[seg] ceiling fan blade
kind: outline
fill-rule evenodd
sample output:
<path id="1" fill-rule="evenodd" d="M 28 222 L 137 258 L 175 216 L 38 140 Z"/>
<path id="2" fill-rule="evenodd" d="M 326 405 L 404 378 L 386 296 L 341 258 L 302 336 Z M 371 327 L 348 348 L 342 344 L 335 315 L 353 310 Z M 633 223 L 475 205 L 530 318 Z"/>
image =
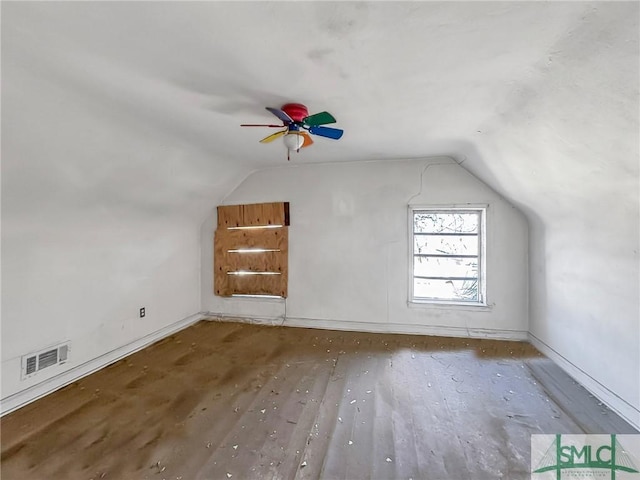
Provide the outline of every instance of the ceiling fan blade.
<path id="1" fill-rule="evenodd" d="M 277 117 L 284 122 L 285 126 L 290 124 L 294 122 L 293 121 L 289 115 L 283 111 L 282 110 L 270 107 L 265 107 L 266 109 Z"/>
<path id="2" fill-rule="evenodd" d="M 315 126 L 336 123 L 336 119 L 328 112 L 324 111 L 307 117 L 303 119 L 303 123 L 310 126 Z"/>
<path id="3" fill-rule="evenodd" d="M 299 148 L 304 148 L 309 146 L 313 144 L 314 143 L 310 136 L 306 132 L 302 132 L 299 134 L 303 136 L 304 141 L 301 147 Z"/>
<path id="4" fill-rule="evenodd" d="M 318 126 L 312 126 L 307 130 L 312 134 L 317 135 L 337 140 L 341 138 L 343 134 L 343 130 L 328 127 Z"/>
<path id="5" fill-rule="evenodd" d="M 286 134 L 288 130 L 286 129 L 281 131 L 280 131 L 270 135 L 260 140 L 260 143 L 269 143 L 278 138 Z"/>
<path id="6" fill-rule="evenodd" d="M 282 128 L 285 126 L 284 125 L 264 124 L 242 124 L 239 126 L 244 127 L 267 127 L 278 128 Z"/>

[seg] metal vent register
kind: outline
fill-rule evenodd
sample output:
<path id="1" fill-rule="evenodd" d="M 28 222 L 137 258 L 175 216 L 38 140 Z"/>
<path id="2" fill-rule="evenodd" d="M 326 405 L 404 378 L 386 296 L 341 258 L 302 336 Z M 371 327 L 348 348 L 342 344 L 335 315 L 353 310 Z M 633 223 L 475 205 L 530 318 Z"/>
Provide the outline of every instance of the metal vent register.
<path id="1" fill-rule="evenodd" d="M 67 361 L 69 348 L 68 344 L 62 344 L 55 347 L 51 348 L 32 354 L 27 355 L 22 357 L 22 377 L 23 379 L 32 375 L 43 369 L 54 365 L 61 364 Z"/>

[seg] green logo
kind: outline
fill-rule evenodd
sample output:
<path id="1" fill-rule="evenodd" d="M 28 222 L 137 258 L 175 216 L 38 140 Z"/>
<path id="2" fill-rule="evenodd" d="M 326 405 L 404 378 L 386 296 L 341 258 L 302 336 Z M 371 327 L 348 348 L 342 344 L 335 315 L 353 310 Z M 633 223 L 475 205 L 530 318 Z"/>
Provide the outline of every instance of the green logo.
<path id="1" fill-rule="evenodd" d="M 563 471 L 567 471 L 570 478 L 608 478 L 616 480 L 616 473 L 626 474 L 623 478 L 640 478 L 640 472 L 634 462 L 637 461 L 631 453 L 623 447 L 616 434 L 606 435 L 562 435 L 558 434 L 554 436 L 548 435 L 532 435 L 532 474 L 542 474 L 548 472 L 555 472 L 555 480 L 561 480 Z M 553 437 L 551 443 L 534 467 L 534 437 Z M 538 441 L 538 454 L 541 450 Z M 630 476 L 627 474 L 639 474 Z M 547 478 L 553 478 L 550 474 Z M 565 443 L 561 442 L 565 438 Z"/>

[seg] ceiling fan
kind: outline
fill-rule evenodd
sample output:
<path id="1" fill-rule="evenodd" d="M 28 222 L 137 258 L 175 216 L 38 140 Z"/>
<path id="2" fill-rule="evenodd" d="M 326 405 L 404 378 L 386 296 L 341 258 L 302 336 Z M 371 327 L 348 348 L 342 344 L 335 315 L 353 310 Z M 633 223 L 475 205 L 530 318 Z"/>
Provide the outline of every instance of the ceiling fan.
<path id="1" fill-rule="evenodd" d="M 307 107 L 301 104 L 295 103 L 289 103 L 284 105 L 280 109 L 269 107 L 265 108 L 283 122 L 281 125 L 273 124 L 242 124 L 243 127 L 260 127 L 283 128 L 283 129 L 260 140 L 261 143 L 268 143 L 278 138 L 282 137 L 287 148 L 288 160 L 290 159 L 290 153 L 293 149 L 298 152 L 302 148 L 307 147 L 314 143 L 309 134 L 315 135 L 331 139 L 337 140 L 341 138 L 344 130 L 323 126 L 325 125 L 335 123 L 336 119 L 332 115 L 326 111 L 311 115 L 309 115 Z"/>

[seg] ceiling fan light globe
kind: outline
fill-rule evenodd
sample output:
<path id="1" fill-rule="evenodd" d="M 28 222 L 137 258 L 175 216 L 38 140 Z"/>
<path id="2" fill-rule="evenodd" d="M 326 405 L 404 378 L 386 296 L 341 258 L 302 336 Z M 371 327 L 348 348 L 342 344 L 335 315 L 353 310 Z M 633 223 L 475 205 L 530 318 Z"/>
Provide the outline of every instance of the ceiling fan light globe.
<path id="1" fill-rule="evenodd" d="M 298 133 L 291 132 L 286 135 L 282 138 L 286 147 L 290 150 L 299 150 L 302 146 L 304 142 L 304 138 L 302 134 Z"/>

